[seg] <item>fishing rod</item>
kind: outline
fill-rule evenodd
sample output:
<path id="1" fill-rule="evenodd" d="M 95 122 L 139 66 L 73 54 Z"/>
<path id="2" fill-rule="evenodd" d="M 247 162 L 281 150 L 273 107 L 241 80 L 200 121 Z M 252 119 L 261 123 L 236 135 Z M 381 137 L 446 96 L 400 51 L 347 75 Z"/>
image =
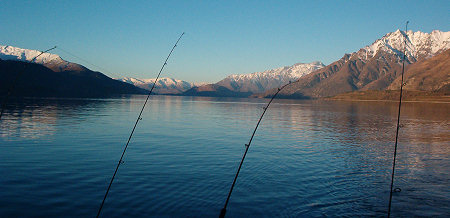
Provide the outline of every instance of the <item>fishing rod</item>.
<path id="1" fill-rule="evenodd" d="M 398 188 L 393 189 L 394 178 L 395 172 L 396 159 L 397 151 L 398 139 L 400 124 L 401 102 L 402 104 L 402 92 L 404 84 L 403 82 L 404 78 L 405 61 L 406 57 L 407 36 L 407 28 L 409 21 L 406 22 L 404 45 L 403 57 L 402 66 L 401 80 L 400 91 L 399 103 L 398 110 L 398 115 L 396 131 L 395 143 L 394 150 L 393 161 L 391 178 L 390 191 L 389 201 L 388 210 L 388 218 L 390 217 L 393 192 L 400 192 L 401 190 L 402 189 Z"/>
<path id="2" fill-rule="evenodd" d="M 286 87 L 299 81 L 299 80 L 293 82 L 289 81 L 289 83 L 282 86 L 283 87 L 278 88 L 277 92 L 274 94 L 264 109 L 263 112 L 260 117 L 252 134 L 249 141 L 245 146 L 246 148 L 236 173 L 232 184 L 223 208 L 222 208 L 219 216 L 220 218 L 224 218 L 226 213 L 226 209 L 230 198 L 237 179 L 243 163 L 250 146 L 258 127 L 265 113 L 269 107 L 272 102 L 281 90 L 282 90 Z"/>
<path id="3" fill-rule="evenodd" d="M 123 158 L 127 148 L 139 121 L 142 120 L 141 116 L 149 98 L 159 78 L 161 73 L 166 65 L 169 58 L 180 40 L 185 33 L 183 32 L 178 39 L 168 55 L 163 64 L 158 74 L 156 79 L 153 84 L 152 88 L 151 88 L 143 105 L 129 137 L 127 142 L 125 146 L 119 161 L 118 162 L 114 173 L 111 179 L 108 187 L 97 214 L 97 218 L 99 217 L 110 189 L 117 172 L 119 167 L 123 162 Z"/>
<path id="4" fill-rule="evenodd" d="M 0 122 L 3 115 L 4 111 L 6 107 L 6 104 L 15 87 L 16 84 L 20 77 L 23 73 L 23 72 L 27 65 L 26 64 L 23 70 L 18 73 L 13 81 L 13 82 L 9 88 L 6 96 L 4 100 L 3 101 L 1 110 L 0 115 Z M 41 51 L 41 53 L 32 59 L 29 63 L 33 63 L 37 58 L 43 54 L 56 48 L 58 47 L 56 46 L 53 47 L 44 51 Z"/>

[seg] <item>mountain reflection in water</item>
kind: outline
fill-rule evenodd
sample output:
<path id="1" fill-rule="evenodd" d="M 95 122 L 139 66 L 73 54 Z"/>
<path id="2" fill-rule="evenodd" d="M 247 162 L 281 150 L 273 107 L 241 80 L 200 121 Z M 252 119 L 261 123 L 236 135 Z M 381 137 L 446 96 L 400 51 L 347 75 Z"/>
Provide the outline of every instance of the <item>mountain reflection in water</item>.
<path id="1" fill-rule="evenodd" d="M 229 204 L 227 215 L 232 216 L 386 216 L 397 111 L 397 102 L 298 101 L 277 99 L 271 106 L 257 132 Z M 0 160 L 0 217 L 47 216 L 95 216 L 107 185 L 145 96 L 124 96 L 110 99 L 12 99 L 0 124 Z M 204 98 L 198 97 L 152 96 L 125 157 L 125 163 L 120 169 L 103 211 L 104 217 L 143 216 L 217 216 L 223 204 L 241 155 L 267 99 Z M 402 112 L 395 186 L 403 190 L 393 196 L 392 216 L 449 216 L 450 152 L 449 104 L 405 102 Z"/>

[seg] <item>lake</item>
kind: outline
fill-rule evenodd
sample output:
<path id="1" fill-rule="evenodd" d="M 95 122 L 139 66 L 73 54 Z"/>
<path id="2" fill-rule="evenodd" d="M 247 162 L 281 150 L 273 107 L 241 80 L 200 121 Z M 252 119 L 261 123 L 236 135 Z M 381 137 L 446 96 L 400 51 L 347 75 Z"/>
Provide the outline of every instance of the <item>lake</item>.
<path id="1" fill-rule="evenodd" d="M 277 100 L 269 108 L 255 136 L 244 163 L 229 203 L 227 217 L 259 217 L 386 216 L 387 211 L 398 105 L 394 102 L 365 102 Z M 52 99 L 34 98 L 10 101 L 0 124 L 0 217 L 95 217 L 97 211 L 132 128 L 146 96 L 124 96 L 110 99 Z M 199 97 L 152 96 L 129 146 L 102 211 L 102 217 L 217 217 L 224 203 L 245 147 L 268 99 L 211 98 Z M 443 103 L 423 103 L 405 102 L 402 107 L 395 183 L 402 191 L 393 195 L 392 212 L 393 217 L 430 216 L 450 217 L 450 105 Z"/>

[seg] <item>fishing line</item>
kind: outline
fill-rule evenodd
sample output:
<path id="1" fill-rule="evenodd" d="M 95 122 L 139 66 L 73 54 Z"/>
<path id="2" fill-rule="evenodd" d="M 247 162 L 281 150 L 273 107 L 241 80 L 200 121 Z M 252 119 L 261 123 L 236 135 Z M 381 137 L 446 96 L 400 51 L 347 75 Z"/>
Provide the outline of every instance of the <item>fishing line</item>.
<path id="1" fill-rule="evenodd" d="M 126 144 L 123 151 L 119 161 L 118 162 L 114 173 L 112 177 L 104 197 L 99 209 L 96 217 L 98 218 L 104 205 L 106 199 L 116 174 L 121 163 L 123 163 L 123 158 L 127 148 L 139 121 L 142 120 L 141 116 L 149 98 L 159 78 L 161 73 L 166 65 L 169 58 L 180 40 L 185 33 L 183 32 L 178 39 L 165 60 L 154 82 L 152 87 L 149 92 L 136 121 L 130 135 Z"/>
<path id="2" fill-rule="evenodd" d="M 88 64 L 104 71 L 110 74 L 110 75 L 117 76 L 119 76 L 114 73 L 110 73 L 112 72 L 108 70 L 103 67 L 97 65 L 92 63 L 93 62 L 91 62 L 76 55 L 71 52 L 70 52 L 65 49 L 60 48 L 62 47 L 58 47 L 58 51 L 59 50 L 65 53 L 82 61 Z"/>
<path id="3" fill-rule="evenodd" d="M 23 71 L 19 71 L 16 76 L 8 90 L 7 94 L 4 100 L 3 101 L 1 110 L 0 115 L 0 122 L 6 106 L 6 104 L 16 85 L 20 77 L 23 73 L 24 69 L 26 69 L 27 65 L 26 64 L 22 70 Z M 56 48 L 58 47 L 56 46 L 44 51 L 41 51 L 41 53 L 32 59 L 29 63 L 33 63 L 37 58 L 43 54 Z"/>
<path id="4" fill-rule="evenodd" d="M 402 66 L 401 80 L 400 91 L 399 103 L 398 110 L 398 115 L 396 133 L 394 150 L 393 161 L 390 189 L 389 203 L 388 210 L 388 218 L 390 217 L 393 192 L 399 192 L 402 190 L 399 188 L 393 189 L 394 178 L 396 161 L 398 139 L 400 124 L 400 117 L 402 98 L 402 92 L 404 84 L 403 82 L 404 78 L 405 61 L 406 57 L 406 53 L 407 33 L 407 28 L 409 21 L 406 22 L 404 45 L 403 57 Z"/>
<path id="5" fill-rule="evenodd" d="M 223 208 L 222 208 L 219 216 L 220 218 L 224 218 L 226 213 L 226 209 L 230 198 L 237 179 L 241 168 L 252 141 L 259 125 L 265 113 L 269 107 L 272 102 L 281 90 L 290 85 L 295 83 L 299 81 L 298 79 L 297 81 L 293 82 L 289 82 L 289 83 L 282 86 L 283 87 L 278 88 L 277 92 L 273 95 L 271 99 L 266 106 L 263 111 L 250 138 L 249 142 L 245 145 L 246 148 L 236 173 L 232 184 Z"/>

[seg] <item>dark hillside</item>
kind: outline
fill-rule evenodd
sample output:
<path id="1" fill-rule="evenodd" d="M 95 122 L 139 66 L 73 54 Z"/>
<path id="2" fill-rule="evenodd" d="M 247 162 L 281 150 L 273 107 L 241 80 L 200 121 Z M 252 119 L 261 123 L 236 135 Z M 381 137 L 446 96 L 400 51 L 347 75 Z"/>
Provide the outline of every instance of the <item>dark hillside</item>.
<path id="1" fill-rule="evenodd" d="M 12 96 L 60 97 L 104 97 L 121 94 L 145 94 L 146 91 L 129 84 L 112 79 L 101 73 L 92 71 L 86 68 L 82 68 L 79 70 L 56 72 L 42 65 L 16 61 L 8 61 L 0 60 L 0 95 L 3 96 L 7 94 L 7 91 L 19 73 L 20 75 L 13 92 Z"/>

